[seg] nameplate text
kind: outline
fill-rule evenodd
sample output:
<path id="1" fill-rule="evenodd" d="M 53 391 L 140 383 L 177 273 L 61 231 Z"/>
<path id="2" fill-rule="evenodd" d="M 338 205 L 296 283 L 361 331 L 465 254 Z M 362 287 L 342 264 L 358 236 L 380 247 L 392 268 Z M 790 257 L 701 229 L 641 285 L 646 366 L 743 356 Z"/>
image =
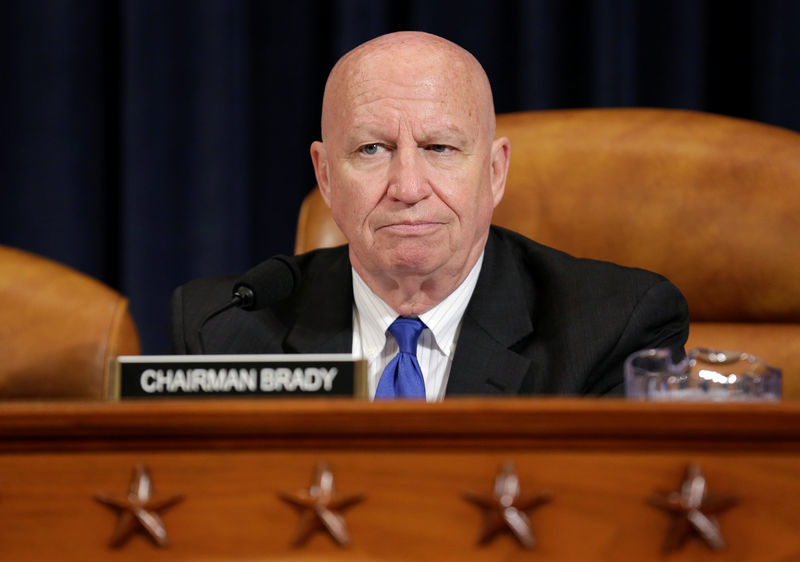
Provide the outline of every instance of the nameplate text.
<path id="1" fill-rule="evenodd" d="M 161 356 L 119 356 L 112 366 L 112 381 L 116 396 L 121 399 L 192 398 L 213 397 L 282 397 L 366 397 L 366 371 L 364 361 L 345 354 L 299 354 L 295 355 L 205 355 Z"/>

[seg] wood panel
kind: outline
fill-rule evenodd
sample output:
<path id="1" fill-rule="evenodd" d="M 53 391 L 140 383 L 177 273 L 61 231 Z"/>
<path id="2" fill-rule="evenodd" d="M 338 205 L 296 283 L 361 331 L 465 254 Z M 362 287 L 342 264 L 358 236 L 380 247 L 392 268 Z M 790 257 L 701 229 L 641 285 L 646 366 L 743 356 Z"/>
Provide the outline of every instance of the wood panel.
<path id="1" fill-rule="evenodd" d="M 375 404 L 344 402 L 180 402 L 117 404 L 1 404 L 0 412 L 0 552 L 3 560 L 53 559 L 68 560 L 502 560 L 800 560 L 800 480 L 800 408 L 791 404 L 755 405 L 652 404 L 581 400 L 514 400 L 424 404 Z M 683 551 L 665 556 L 659 551 L 669 524 L 667 516 L 644 502 L 657 489 L 676 490 L 689 461 L 703 466 L 712 493 L 738 495 L 741 503 L 719 518 L 729 547 L 721 558 L 698 540 L 691 540 Z M 532 553 L 519 547 L 510 535 L 502 535 L 486 546 L 475 545 L 481 529 L 480 511 L 460 497 L 464 491 L 489 492 L 500 463 L 514 461 L 525 493 L 551 492 L 553 500 L 530 514 L 539 543 Z M 302 549 L 290 545 L 298 522 L 295 511 L 276 497 L 279 491 L 291 492 L 308 487 L 314 464 L 323 460 L 332 466 L 339 494 L 365 493 L 367 500 L 345 512 L 353 546 L 344 549 L 322 534 L 315 535 Z M 182 492 L 187 499 L 163 513 L 172 546 L 162 550 L 138 534 L 117 551 L 107 549 L 116 516 L 93 498 L 96 493 L 123 496 L 134 464 L 142 462 L 150 467 L 157 497 Z"/>

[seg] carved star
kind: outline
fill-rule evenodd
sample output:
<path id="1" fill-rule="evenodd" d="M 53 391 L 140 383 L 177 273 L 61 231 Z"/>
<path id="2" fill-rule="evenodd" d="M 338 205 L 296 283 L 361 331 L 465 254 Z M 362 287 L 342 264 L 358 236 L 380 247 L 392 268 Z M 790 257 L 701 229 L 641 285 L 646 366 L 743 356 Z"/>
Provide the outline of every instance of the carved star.
<path id="1" fill-rule="evenodd" d="M 121 547 L 137 529 L 142 529 L 159 546 L 163 547 L 168 546 L 168 538 L 164 524 L 158 512 L 164 511 L 184 499 L 183 494 L 178 494 L 159 500 L 152 500 L 152 481 L 147 467 L 139 463 L 134 467 L 127 496 L 123 499 L 114 498 L 101 494 L 96 494 L 95 499 L 120 514 L 109 545 L 113 548 Z"/>
<path id="2" fill-rule="evenodd" d="M 717 496 L 709 494 L 706 479 L 699 465 L 692 464 L 687 467 L 680 491 L 676 492 L 668 492 L 660 491 L 646 500 L 649 504 L 670 514 L 671 524 L 663 548 L 664 552 L 674 551 L 683 546 L 690 535 L 696 534 L 713 550 L 719 551 L 725 548 L 725 543 L 720 530 L 716 516 L 739 503 L 739 498 L 734 496 Z"/>
<path id="3" fill-rule="evenodd" d="M 488 544 L 500 531 L 509 530 L 522 546 L 529 549 L 534 548 L 536 541 L 528 514 L 533 509 L 551 500 L 551 495 L 546 493 L 530 496 L 526 496 L 522 494 L 520 483 L 512 462 L 507 462 L 501 466 L 496 477 L 493 493 L 488 495 L 465 492 L 462 497 L 482 510 L 483 516 L 483 530 L 478 542 L 482 544 Z"/>
<path id="4" fill-rule="evenodd" d="M 298 510 L 300 516 L 296 536 L 293 542 L 296 547 L 306 542 L 313 533 L 319 530 L 325 530 L 339 546 L 348 546 L 350 542 L 345 519 L 342 512 L 365 499 L 364 494 L 358 494 L 336 499 L 333 473 L 327 463 L 318 463 L 315 467 L 309 489 L 299 491 L 295 494 L 279 492 L 278 497 Z"/>

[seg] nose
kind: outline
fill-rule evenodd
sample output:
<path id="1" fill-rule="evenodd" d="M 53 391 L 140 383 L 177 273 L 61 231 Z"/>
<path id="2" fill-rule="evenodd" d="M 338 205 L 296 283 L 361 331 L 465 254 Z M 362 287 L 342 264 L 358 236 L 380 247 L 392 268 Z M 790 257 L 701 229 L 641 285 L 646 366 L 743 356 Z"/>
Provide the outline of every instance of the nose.
<path id="1" fill-rule="evenodd" d="M 388 195 L 393 199 L 407 204 L 412 205 L 426 198 L 431 192 L 431 187 L 426 172 L 424 159 L 420 157 L 418 148 L 412 147 L 398 149 L 395 153 L 391 163 L 389 180 Z"/>

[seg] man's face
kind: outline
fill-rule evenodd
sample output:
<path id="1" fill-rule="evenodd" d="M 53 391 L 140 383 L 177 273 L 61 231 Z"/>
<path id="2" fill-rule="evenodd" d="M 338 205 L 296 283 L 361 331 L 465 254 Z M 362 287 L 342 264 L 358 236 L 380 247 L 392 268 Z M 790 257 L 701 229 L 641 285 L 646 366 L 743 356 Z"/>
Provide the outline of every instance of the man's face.
<path id="1" fill-rule="evenodd" d="M 439 56 L 414 62 L 414 66 L 395 62 L 384 56 L 364 61 L 357 72 L 353 72 L 323 120 L 324 141 L 311 147 L 319 185 L 335 219 L 350 243 L 351 261 L 359 273 L 365 270 L 375 275 L 421 275 L 444 274 L 453 278 L 464 277 L 482 250 L 485 243 L 493 209 L 502 196 L 508 153 L 507 141 L 491 142 L 491 103 L 474 93 L 468 70 Z"/>

